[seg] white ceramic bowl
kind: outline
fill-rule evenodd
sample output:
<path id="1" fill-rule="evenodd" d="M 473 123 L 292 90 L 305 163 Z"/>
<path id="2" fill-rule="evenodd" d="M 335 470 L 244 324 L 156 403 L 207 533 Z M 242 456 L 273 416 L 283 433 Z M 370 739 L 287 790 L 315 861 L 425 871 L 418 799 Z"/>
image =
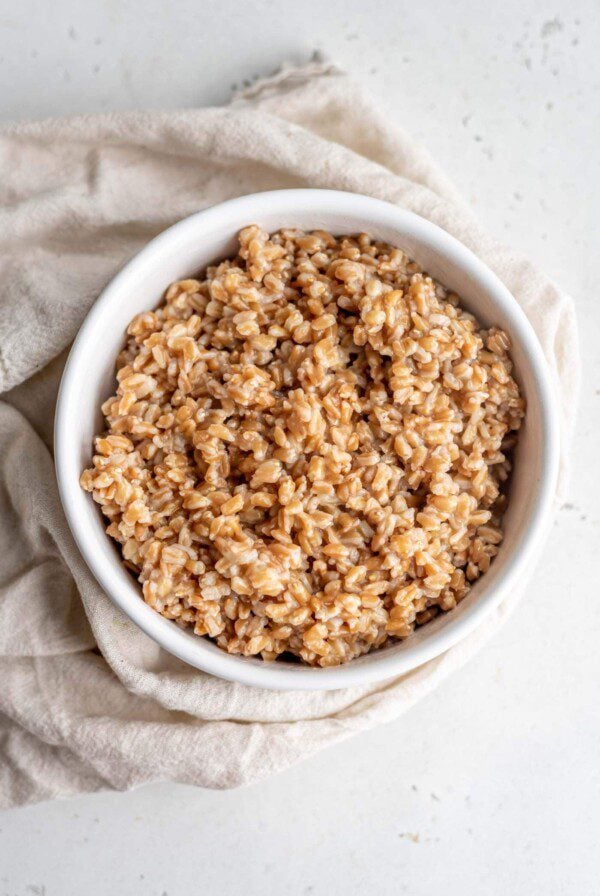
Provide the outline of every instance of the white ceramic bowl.
<path id="1" fill-rule="evenodd" d="M 461 243 L 430 222 L 390 204 L 357 194 L 310 189 L 267 192 L 241 197 L 200 212 L 176 224 L 154 239 L 114 278 L 95 303 L 78 334 L 65 367 L 58 400 L 55 429 L 56 470 L 64 510 L 81 553 L 105 592 L 138 626 L 165 649 L 195 667 L 230 680 L 273 689 L 334 689 L 386 679 L 409 671 L 450 648 L 474 630 L 519 583 L 530 567 L 544 534 L 555 490 L 559 439 L 555 401 L 541 347 L 521 308 L 496 276 Z M 126 328 L 133 315 L 157 305 L 165 288 L 174 280 L 194 275 L 208 264 L 233 254 L 239 228 L 254 222 L 271 231 L 283 227 L 325 229 L 338 235 L 363 231 L 403 249 L 433 276 L 457 292 L 483 325 L 497 324 L 510 334 L 517 378 L 527 400 L 527 413 L 516 456 L 503 544 L 491 567 L 456 609 L 440 616 L 407 639 L 339 667 L 323 669 L 228 655 L 209 641 L 184 630 L 159 615 L 143 602 L 140 588 L 123 566 L 114 543 L 106 534 L 100 510 L 78 484 L 80 473 L 90 463 L 93 436 L 102 429 L 100 403 L 114 391 L 114 361 L 123 343 Z"/>

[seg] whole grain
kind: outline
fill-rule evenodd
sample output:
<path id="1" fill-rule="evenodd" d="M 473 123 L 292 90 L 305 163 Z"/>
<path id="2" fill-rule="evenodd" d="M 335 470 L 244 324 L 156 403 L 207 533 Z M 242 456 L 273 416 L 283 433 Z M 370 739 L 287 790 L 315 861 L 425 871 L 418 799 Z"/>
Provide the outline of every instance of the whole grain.
<path id="1" fill-rule="evenodd" d="M 363 235 L 334 237 L 330 233 L 283 230 L 271 235 L 252 225 L 239 233 L 239 255 L 207 269 L 203 277 L 172 283 L 158 308 L 136 316 L 129 326 L 126 346 L 117 361 L 117 392 L 102 405 L 107 430 L 96 439 L 93 465 L 81 475 L 81 484 L 101 506 L 109 535 L 119 543 L 124 562 L 140 581 L 145 601 L 162 615 L 209 637 L 228 652 L 270 660 L 289 653 L 312 665 L 329 666 L 344 662 L 410 633 L 460 602 L 499 551 L 512 450 L 525 409 L 513 376 L 508 335 L 495 327 L 485 331 L 443 286 L 423 273 L 401 250 Z"/>

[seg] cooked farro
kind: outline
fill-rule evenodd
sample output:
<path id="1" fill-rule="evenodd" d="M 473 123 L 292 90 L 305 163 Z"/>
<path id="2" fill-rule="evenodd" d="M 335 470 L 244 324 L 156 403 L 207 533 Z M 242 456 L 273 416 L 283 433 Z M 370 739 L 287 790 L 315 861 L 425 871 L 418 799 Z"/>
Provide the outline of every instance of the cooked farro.
<path id="1" fill-rule="evenodd" d="M 81 475 L 81 484 L 103 508 L 108 534 L 120 544 L 124 561 L 140 580 L 145 601 L 164 616 L 211 638 L 226 651 L 271 660 L 286 652 L 312 665 L 329 666 L 342 663 L 409 633 L 459 602 L 498 552 L 511 452 L 525 410 L 511 371 L 508 335 L 496 328 L 484 331 L 441 284 L 428 277 L 401 250 L 360 235 L 354 237 L 286 230 L 270 235 L 252 225 L 239 232 L 239 256 L 208 268 L 203 278 L 172 283 L 158 309 L 138 315 L 129 326 L 126 346 L 117 361 L 117 391 L 103 406 L 107 433 L 97 437 L 93 466 Z"/>

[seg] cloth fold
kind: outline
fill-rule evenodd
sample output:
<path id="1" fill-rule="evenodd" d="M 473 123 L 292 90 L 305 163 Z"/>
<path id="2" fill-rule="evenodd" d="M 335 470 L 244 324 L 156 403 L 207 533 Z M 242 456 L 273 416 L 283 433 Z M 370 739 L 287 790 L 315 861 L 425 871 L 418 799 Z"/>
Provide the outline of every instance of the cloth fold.
<path id="1" fill-rule="evenodd" d="M 573 302 L 525 259 L 494 242 L 482 231 L 464 201 L 423 149 L 398 127 L 373 97 L 330 64 L 314 63 L 256 83 L 223 108 L 121 113 L 8 125 L 0 130 L 0 451 L 0 737 L 0 805 L 8 806 L 66 794 L 109 788 L 123 789 L 161 778 L 216 788 L 234 787 L 264 777 L 361 730 L 398 717 L 474 654 L 506 618 L 520 596 L 516 593 L 464 642 L 409 674 L 380 684 L 331 692 L 277 693 L 226 682 L 194 670 L 163 651 L 123 616 L 104 595 L 78 554 L 61 510 L 52 463 L 52 421 L 56 392 L 67 348 L 100 289 L 150 238 L 182 217 L 232 196 L 275 188 L 306 186 L 355 191 L 391 201 L 426 217 L 459 238 L 493 268 L 524 308 L 542 343 L 560 399 L 563 433 L 561 484 L 565 485 L 567 447 L 574 416 L 579 372 Z"/>

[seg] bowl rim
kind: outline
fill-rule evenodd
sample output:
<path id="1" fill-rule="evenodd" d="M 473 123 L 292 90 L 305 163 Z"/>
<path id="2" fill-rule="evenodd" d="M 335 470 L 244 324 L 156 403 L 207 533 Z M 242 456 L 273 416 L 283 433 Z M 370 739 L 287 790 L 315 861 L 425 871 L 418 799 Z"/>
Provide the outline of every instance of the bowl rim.
<path id="1" fill-rule="evenodd" d="M 368 684 L 399 676 L 442 654 L 472 633 L 515 587 L 541 547 L 551 515 L 558 475 L 560 435 L 557 404 L 549 368 L 537 337 L 525 313 L 508 289 L 480 258 L 447 231 L 415 213 L 382 200 L 350 192 L 316 189 L 291 189 L 260 192 L 237 197 L 199 211 L 170 226 L 145 245 L 105 286 L 79 328 L 64 368 L 57 399 L 54 430 L 55 467 L 60 498 L 74 540 L 89 569 L 112 602 L 161 647 L 193 667 L 233 682 L 278 690 L 328 690 Z M 68 455 L 69 437 L 67 418 L 77 373 L 92 340 L 96 323 L 122 292 L 128 282 L 142 273 L 150 258 L 173 245 L 175 252 L 178 240 L 186 233 L 230 218 L 235 228 L 275 210 L 284 213 L 314 212 L 344 214 L 375 220 L 381 225 L 404 230 L 456 265 L 466 269 L 481 282 L 494 304 L 500 307 L 511 324 L 511 336 L 527 354 L 538 400 L 543 434 L 541 472 L 523 536 L 492 587 L 483 589 L 466 613 L 412 646 L 407 640 L 402 651 L 387 650 L 366 655 L 339 666 L 324 668 L 279 664 L 229 654 L 199 638 L 195 640 L 123 588 L 112 567 L 99 561 L 94 550 L 97 535 L 81 526 L 77 504 L 81 486 L 70 479 Z M 356 665 L 369 656 L 369 663 Z"/>

